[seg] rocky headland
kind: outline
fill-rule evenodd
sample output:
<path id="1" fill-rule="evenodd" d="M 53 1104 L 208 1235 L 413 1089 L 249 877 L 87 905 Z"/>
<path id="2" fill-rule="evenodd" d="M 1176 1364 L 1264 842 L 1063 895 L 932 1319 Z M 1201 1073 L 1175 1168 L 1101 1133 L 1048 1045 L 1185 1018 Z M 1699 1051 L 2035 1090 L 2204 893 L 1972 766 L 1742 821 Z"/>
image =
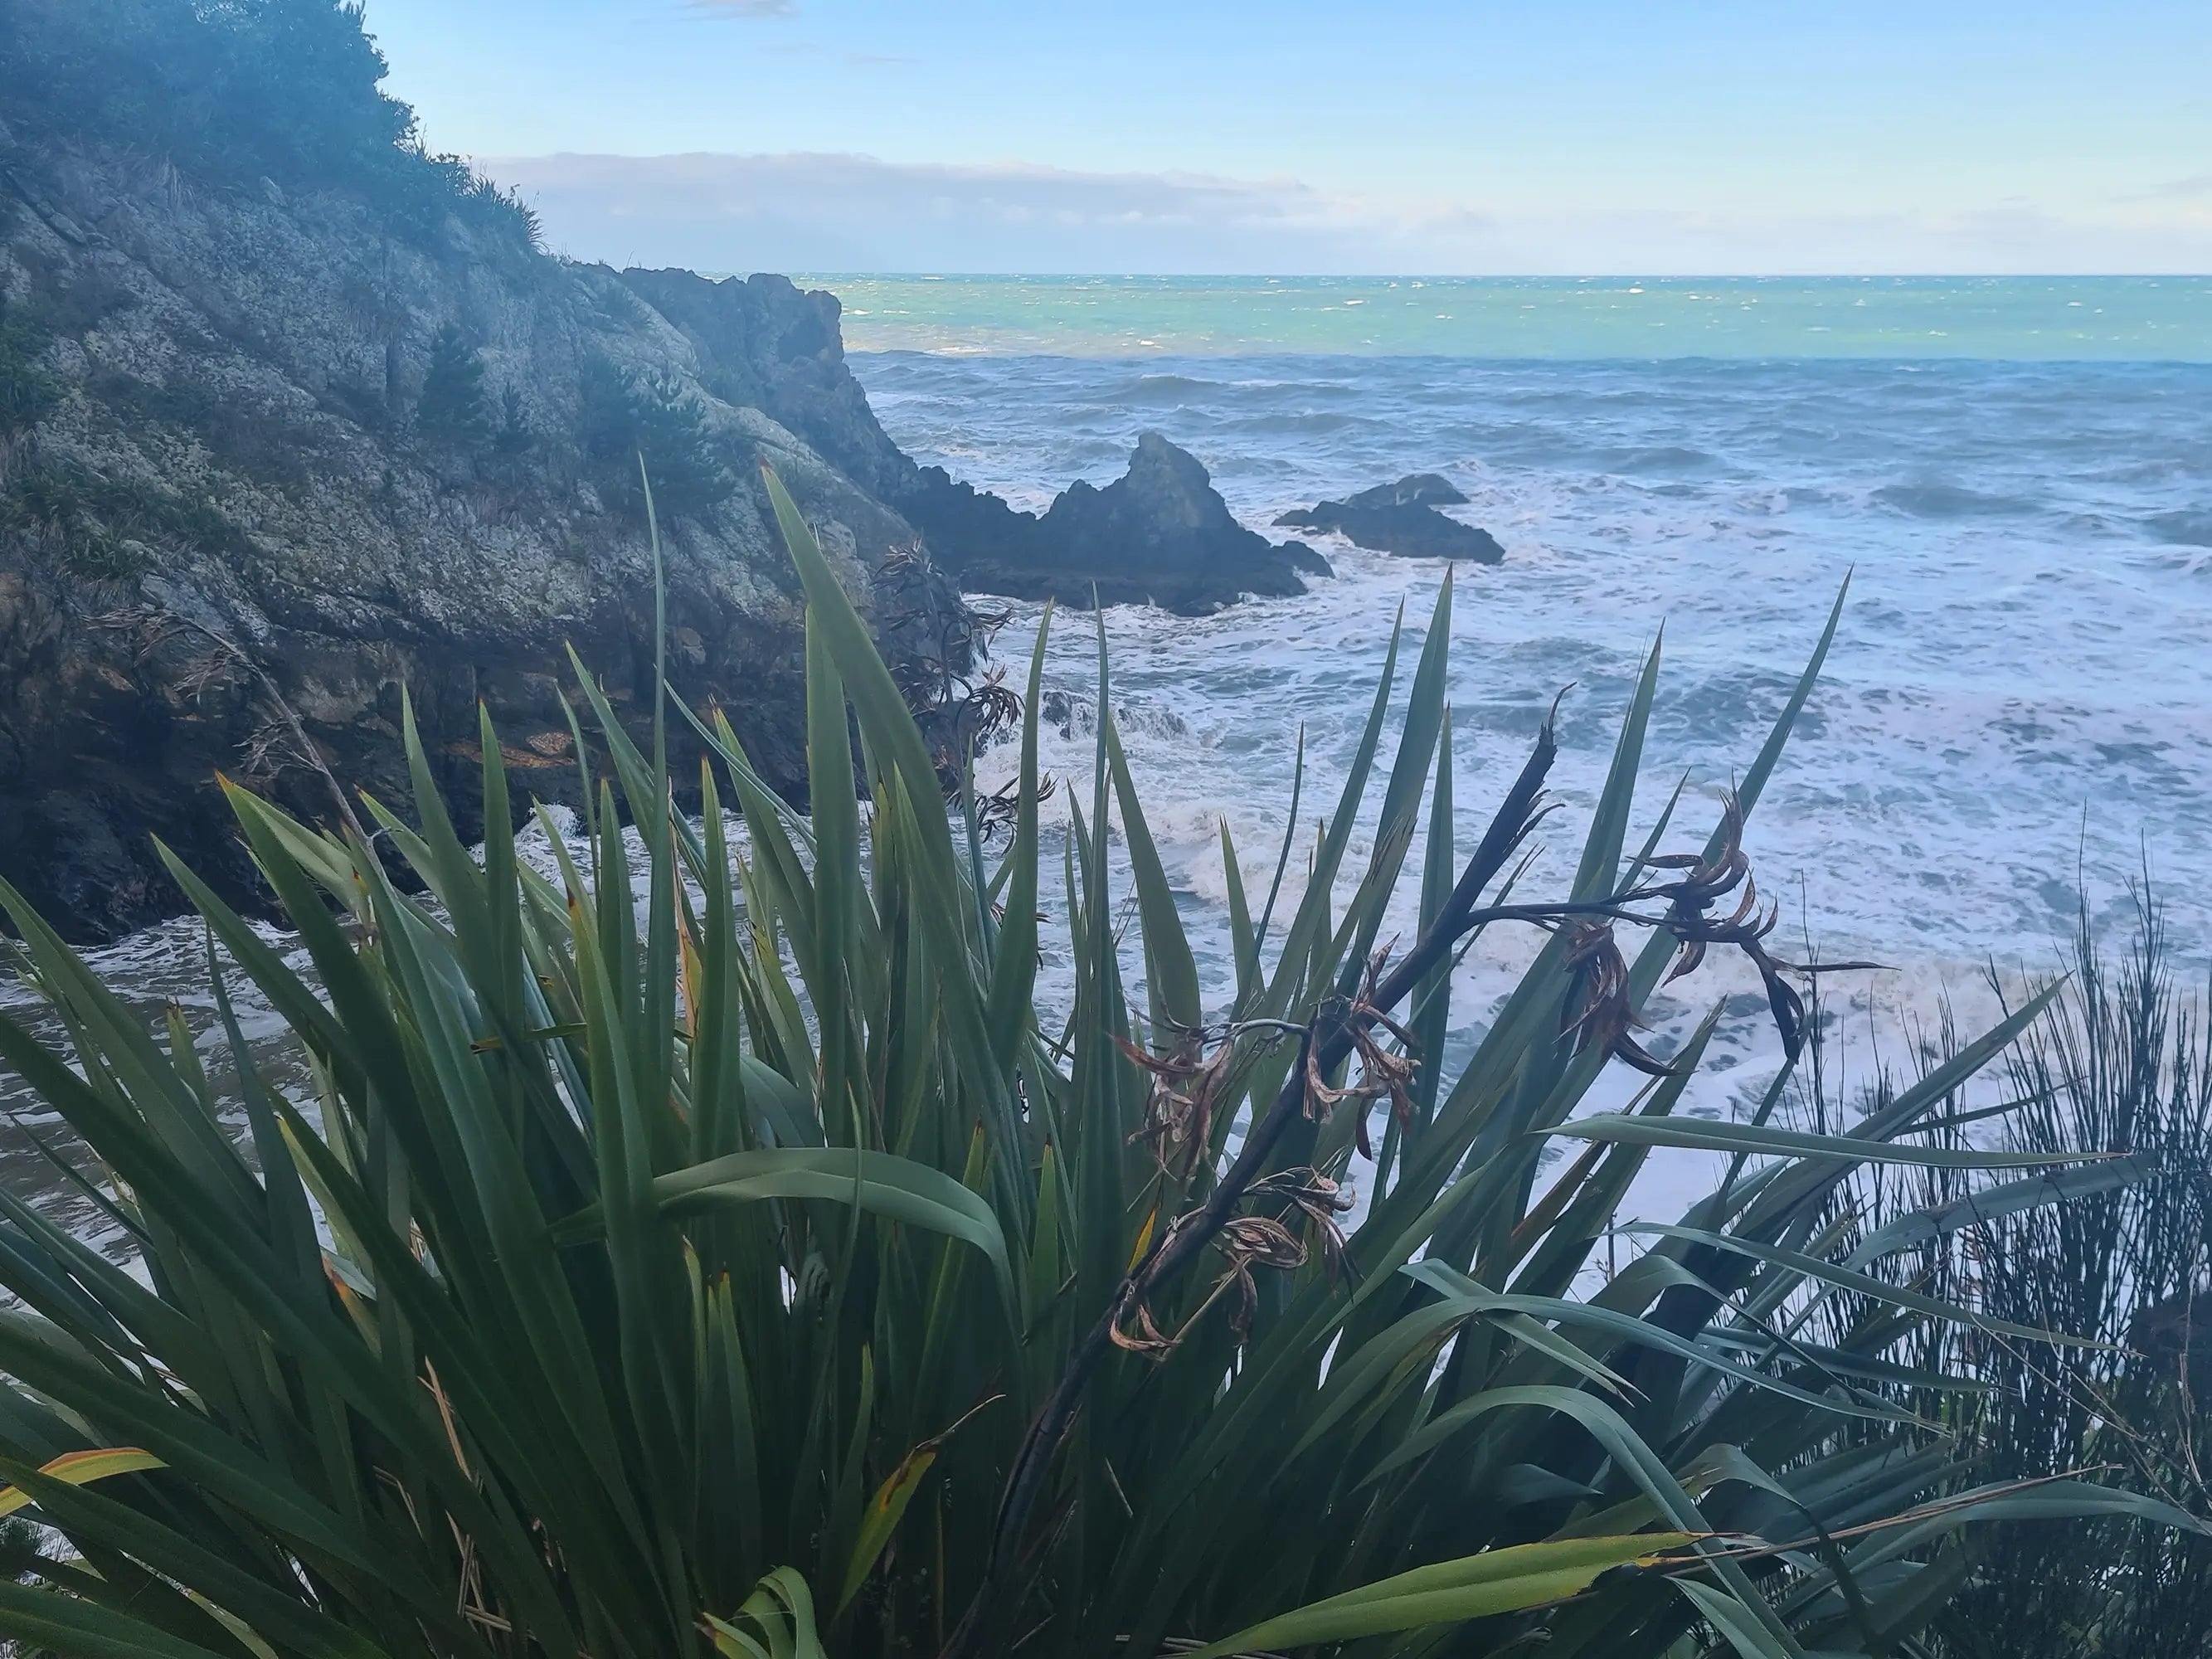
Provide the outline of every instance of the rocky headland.
<path id="1" fill-rule="evenodd" d="M 877 463 L 900 463 L 842 360 L 836 301 L 772 276 L 732 283 L 572 264 L 540 251 L 527 212 L 459 167 L 410 149 L 370 64 L 299 94 L 315 107 L 210 137 L 167 76 L 179 56 L 228 52 L 208 73 L 276 94 L 295 70 L 288 43 L 232 38 L 186 7 L 147 9 L 112 0 L 20 0 L 0 39 L 0 872 L 72 938 L 104 939 L 180 908 L 151 843 L 157 834 L 232 899 L 253 904 L 259 887 L 215 782 L 222 772 L 313 818 L 330 818 L 336 789 L 409 799 L 398 731 L 404 687 L 461 817 L 473 810 L 479 702 L 497 724 L 519 793 L 560 800 L 573 788 L 571 646 L 626 710 L 650 710 L 654 641 L 652 561 L 635 457 L 652 471 L 665 543 L 672 682 L 688 702 L 725 709 L 765 776 L 803 796 L 801 599 L 761 492 L 761 462 L 788 484 L 919 705 L 956 698 L 969 617 L 914 526 L 878 489 Z M 351 117 L 389 128 L 340 157 L 301 147 Z M 337 44 L 367 52 L 355 18 L 332 8 Z"/>

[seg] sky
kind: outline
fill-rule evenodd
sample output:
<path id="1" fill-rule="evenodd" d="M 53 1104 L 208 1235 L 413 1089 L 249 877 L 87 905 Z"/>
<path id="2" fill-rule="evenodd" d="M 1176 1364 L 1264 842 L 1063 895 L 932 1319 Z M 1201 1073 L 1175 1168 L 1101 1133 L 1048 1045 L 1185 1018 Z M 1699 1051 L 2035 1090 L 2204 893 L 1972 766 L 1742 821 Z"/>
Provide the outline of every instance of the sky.
<path id="1" fill-rule="evenodd" d="M 2203 0 L 368 0 L 368 19 L 433 148 L 468 155 L 538 203 L 552 245 L 577 257 L 715 270 L 1305 273 L 2202 272 L 2212 270 L 2212 4 Z"/>

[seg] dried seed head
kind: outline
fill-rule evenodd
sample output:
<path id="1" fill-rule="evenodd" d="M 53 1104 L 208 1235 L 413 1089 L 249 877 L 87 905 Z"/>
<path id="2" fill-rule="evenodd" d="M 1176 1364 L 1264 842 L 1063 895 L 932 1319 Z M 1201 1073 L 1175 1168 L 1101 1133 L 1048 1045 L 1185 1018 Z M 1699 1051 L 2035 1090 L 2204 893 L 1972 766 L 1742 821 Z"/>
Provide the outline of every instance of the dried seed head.
<path id="1" fill-rule="evenodd" d="M 1672 1076 L 1673 1068 L 1643 1048 L 1632 1034 L 1644 1024 L 1632 1004 L 1631 973 L 1609 921 L 1572 921 L 1565 925 L 1568 964 L 1581 988 L 1576 1012 L 1567 1024 L 1567 1032 L 1576 1035 L 1577 1053 L 1595 1046 L 1650 1076 Z"/>
<path id="2" fill-rule="evenodd" d="M 1666 899 L 1668 906 L 1659 925 L 1680 942 L 1682 950 L 1668 977 L 1668 983 L 1695 971 L 1704 962 L 1709 945 L 1731 946 L 1743 952 L 1759 974 L 1773 1020 L 1790 1060 L 1797 1058 L 1804 1045 L 1805 999 L 1784 975 L 1808 977 L 1819 972 L 1867 969 L 1879 965 L 1866 962 L 1796 964 L 1774 957 L 1764 944 L 1778 923 L 1778 906 L 1762 907 L 1747 857 L 1742 848 L 1743 814 L 1740 800 L 1732 793 L 1725 797 L 1718 845 L 1713 855 L 1675 854 L 1650 860 L 1654 867 L 1686 871 L 1680 880 L 1644 888 L 1636 897 Z M 1723 916 L 1711 914 L 1717 903 L 1740 887 L 1741 891 L 1732 909 Z"/>
<path id="3" fill-rule="evenodd" d="M 1412 1050 L 1417 1046 L 1409 1030 L 1376 1006 L 1377 983 L 1391 951 L 1386 945 L 1367 963 L 1359 994 L 1337 1016 L 1352 1043 L 1359 1080 L 1333 1088 L 1321 1074 L 1316 1043 L 1308 1043 L 1304 1064 L 1306 1115 L 1316 1120 L 1346 1100 L 1360 1102 L 1355 1131 L 1358 1151 L 1370 1160 L 1374 1156 L 1367 1125 L 1367 1102 L 1388 1097 L 1401 1127 L 1411 1127 L 1413 1109 L 1409 1088 L 1416 1069 Z M 1396 1041 L 1398 1049 L 1387 1048 L 1376 1034 L 1379 1030 Z"/>

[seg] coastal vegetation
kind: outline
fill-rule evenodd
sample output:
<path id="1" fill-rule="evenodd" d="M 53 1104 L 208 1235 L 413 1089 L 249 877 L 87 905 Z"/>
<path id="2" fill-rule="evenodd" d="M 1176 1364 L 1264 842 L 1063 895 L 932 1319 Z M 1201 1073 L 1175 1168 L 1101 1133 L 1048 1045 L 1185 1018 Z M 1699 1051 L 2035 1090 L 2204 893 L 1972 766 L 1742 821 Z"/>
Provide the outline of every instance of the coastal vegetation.
<path id="1" fill-rule="evenodd" d="M 484 369 L 480 352 L 468 343 L 459 326 L 449 323 L 441 327 L 430 342 L 422 388 L 414 415 L 417 434 L 432 441 L 471 450 L 485 447 L 493 435 L 492 418 L 483 385 Z"/>
<path id="2" fill-rule="evenodd" d="M 604 490 L 643 507 L 635 460 L 640 453 L 653 457 L 657 510 L 672 514 L 696 514 L 729 498 L 738 483 L 724 459 L 724 452 L 698 398 L 669 376 L 629 372 L 602 357 L 585 362 L 580 381 L 582 447 Z"/>
<path id="3" fill-rule="evenodd" d="M 14 131 L 0 152 L 1 166 L 12 149 L 97 134 L 102 143 L 137 152 L 171 177 L 232 189 L 355 188 L 372 197 L 424 236 L 455 210 L 532 248 L 538 240 L 536 216 L 518 197 L 478 175 L 461 158 L 432 152 L 422 143 L 413 109 L 383 89 L 386 62 L 362 28 L 360 6 L 335 0 L 228 0 L 195 4 L 184 0 L 100 0 L 95 4 L 39 3 L 0 12 L 0 77 L 12 90 L 5 114 Z"/>
<path id="4" fill-rule="evenodd" d="M 2212 1260 L 2212 1048 L 2203 986 L 2180 985 L 2163 907 L 2140 890 L 2126 945 L 2114 951 L 2083 910 L 2056 1000 L 2003 1061 L 2003 1093 L 2021 1104 L 2005 1116 L 1991 1143 L 2024 1152 L 2084 1144 L 2129 1148 L 2132 1178 L 2071 1203 L 1990 1215 L 1904 1256 L 1914 1283 L 2002 1319 L 2069 1330 L 2097 1341 L 2064 1348 L 2002 1340 L 1968 1326 L 1930 1326 L 1914 1339 L 1914 1364 L 1981 1382 L 1960 1433 L 1990 1476 L 2033 1479 L 2090 1466 L 2202 1516 L 2212 1513 L 2212 1308 L 2205 1281 Z M 2191 1531 L 2109 1521 L 2090 1532 L 2003 1523 L 1973 1536 L 1969 1568 L 1928 1632 L 1929 1650 L 1948 1659 L 2072 1659 L 2076 1654 L 2197 1655 L 2212 1651 L 2212 1540 Z M 1956 1176 L 1917 1169 L 1869 1192 L 1869 1225 L 1972 1201 Z M 1883 1079 L 1856 1106 L 1877 1111 L 1893 1085 Z"/>
<path id="5" fill-rule="evenodd" d="M 1552 732 L 1471 848 L 1454 823 L 1449 583 L 1401 673 L 1395 638 L 1356 757 L 1310 841 L 1294 799 L 1264 888 L 1224 835 L 1234 975 L 1206 981 L 1100 684 L 1094 765 L 1048 824 L 1039 708 L 970 659 L 976 622 L 951 588 L 1209 613 L 1253 592 L 1296 596 L 1327 562 L 1242 525 L 1194 456 L 1146 432 L 1120 479 L 1024 514 L 899 452 L 845 367 L 830 295 L 555 260 L 515 198 L 424 145 L 354 6 L 322 0 L 14 0 L 0 29 L 0 858 L 10 957 L 52 1024 L 0 1013 L 0 1056 L 54 1115 L 22 1124 L 68 1207 L 0 1193 L 0 1632 L 21 1651 L 143 1656 L 1121 1655 L 1293 1650 L 1381 1655 L 2165 1656 L 2210 1644 L 2212 1051 L 2147 909 L 2136 955 L 2109 960 L 2085 924 L 2069 977 L 1848 1097 L 1835 1087 L 1820 975 L 1777 958 L 1752 879 L 1757 805 L 1818 673 L 1826 640 L 1716 818 L 1677 795 L 1630 836 L 1658 653 L 1635 687 L 1571 884 L 1530 896 Z M 1687 1109 L 1722 1009 L 1673 1046 L 1638 1025 L 1664 978 L 1716 1005 L 1714 956 L 1753 971 L 1790 1062 L 1739 1123 Z M 173 915 L 183 895 L 206 921 L 206 995 L 155 1033 L 66 946 Z M 1448 480 L 1418 474 L 1280 520 L 1401 554 L 1495 562 Z M 1726 1179 L 1667 1227 L 1622 1224 L 1638 1169 L 1668 1146 L 1725 1154 Z M 1453 1006 L 1452 966 L 1534 929 L 1543 948 L 1498 1008 Z M 978 799 L 960 750 L 1009 710 L 1024 725 L 1018 786 Z M 1073 973 L 1072 1006 L 1037 994 L 1042 957 Z"/>
<path id="6" fill-rule="evenodd" d="M 1711 823 L 1677 790 L 1631 838 L 1660 652 L 1638 678 L 1566 890 L 1529 891 L 1529 838 L 1552 826 L 1550 722 L 1472 847 L 1460 839 L 1447 684 L 1449 580 L 1405 674 L 1395 643 L 1353 763 L 1308 845 L 1294 810 L 1267 888 L 1247 890 L 1224 830 L 1236 973 L 1208 993 L 1120 744 L 1102 648 L 1095 763 L 1059 833 L 1042 822 L 1037 724 L 1042 639 L 1028 678 L 1018 787 L 1000 801 L 954 793 L 800 512 L 771 475 L 763 481 L 804 589 L 808 770 L 866 790 L 818 789 L 804 819 L 768 788 L 727 721 L 659 698 L 640 745 L 581 668 L 577 762 L 605 745 L 574 831 L 542 815 L 543 856 L 509 832 L 507 768 L 485 720 L 481 851 L 457 835 L 410 722 L 413 814 L 364 798 L 361 828 L 320 833 L 232 785 L 238 828 L 297 934 L 298 961 L 172 859 L 206 927 L 208 1018 L 151 1036 L 10 888 L 21 967 L 65 1026 L 66 1053 L 0 1015 L 0 1049 L 75 1135 L 46 1141 L 64 1178 L 130 1247 L 125 1267 L 4 1190 L 0 1280 L 21 1304 L 0 1320 L 0 1504 L 35 1512 L 50 1547 L 0 1593 L 0 1632 L 63 1654 L 202 1656 L 1180 1655 L 1313 1650 L 1382 1656 L 1925 1654 L 1979 1525 L 2097 1517 L 2199 1530 L 2179 1505 L 2075 1467 L 1989 1468 L 1977 1344 L 2072 1352 L 2095 1340 L 1920 1271 L 1993 1217 L 2022 1228 L 2125 1187 L 2141 1166 L 2002 1126 L 2048 1091 L 1969 1107 L 1977 1076 L 2028 1066 L 2059 991 L 2040 992 L 1847 1121 L 1797 1121 L 1789 1094 L 1817 1027 L 1818 971 L 1774 955 L 1748 826 L 1814 686 L 1843 605 Z M 1791 1062 L 1743 1121 L 1678 1113 L 1723 1007 L 1662 1055 L 1638 1035 L 1650 996 L 1726 954 L 1755 969 Z M 1727 1153 L 1722 1182 L 1609 1276 L 1601 1244 L 1644 1161 L 1666 1146 Z M 1533 927 L 1542 947 L 1463 1062 L 1444 1063 L 1457 960 Z M 244 1031 L 251 1012 L 279 1024 L 313 1069 L 313 1098 L 288 1096 Z M 696 820 L 672 807 L 671 727 L 688 721 L 707 747 Z M 1044 951 L 1073 968 L 1073 1007 L 1040 1008 Z M 1394 942 L 1385 914 L 1401 888 L 1418 896 L 1418 927 Z M 1641 1081 L 1620 1109 L 1591 1111 L 1601 1079 Z M 1060 915 L 1040 915 L 1047 857 L 1060 866 Z"/>

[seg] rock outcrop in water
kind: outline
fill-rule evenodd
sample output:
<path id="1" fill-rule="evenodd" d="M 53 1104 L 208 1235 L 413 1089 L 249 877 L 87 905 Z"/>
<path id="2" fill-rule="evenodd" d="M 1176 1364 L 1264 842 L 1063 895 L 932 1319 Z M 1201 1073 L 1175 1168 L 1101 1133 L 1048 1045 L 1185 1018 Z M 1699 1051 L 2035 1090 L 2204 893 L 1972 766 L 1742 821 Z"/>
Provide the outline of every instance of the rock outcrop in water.
<path id="1" fill-rule="evenodd" d="M 1206 614 L 1245 595 L 1290 595 L 1304 592 L 1301 574 L 1328 575 L 1328 563 L 1300 543 L 1276 544 L 1239 523 L 1213 488 L 1204 465 L 1155 431 L 1139 436 L 1125 476 L 1101 489 L 1079 479 L 1038 519 L 936 475 L 898 499 L 939 544 L 957 549 L 956 568 L 963 586 L 974 591 L 1058 601 L 1071 605 L 1149 603 L 1183 614 Z"/>
<path id="2" fill-rule="evenodd" d="M 672 682 L 687 702 L 725 708 L 763 774 L 787 793 L 804 793 L 801 599 L 759 484 L 759 462 L 781 473 L 917 701 L 944 694 L 963 665 L 968 614 L 886 491 L 918 471 L 884 438 L 842 358 L 836 301 L 770 276 L 732 283 L 574 264 L 539 252 L 526 213 L 458 167 L 408 149 L 368 65 L 327 87 L 292 82 L 366 47 L 352 15 L 332 7 L 333 56 L 295 64 L 290 37 L 254 37 L 259 11 L 135 7 L 126 0 L 12 0 L 0 34 L 0 872 L 73 938 L 110 937 L 181 908 L 150 844 L 157 833 L 231 900 L 253 904 L 258 886 L 214 781 L 223 772 L 308 817 L 329 820 L 337 792 L 364 787 L 398 806 L 409 798 L 398 736 L 404 688 L 465 834 L 471 832 L 480 703 L 497 725 L 520 799 L 572 790 L 569 647 L 641 718 L 653 696 L 653 574 L 635 455 L 652 470 L 665 547 Z M 183 86 L 163 66 L 179 57 L 253 88 Z M 292 96 L 304 106 L 293 125 L 230 127 Z M 350 122 L 373 129 L 355 150 L 330 150 Z"/>
<path id="3" fill-rule="evenodd" d="M 1437 558 L 1492 564 L 1503 562 L 1504 550 L 1487 532 L 1453 519 L 1437 510 L 1439 506 L 1464 504 L 1468 498 L 1441 475 L 1422 472 L 1355 494 L 1341 501 L 1320 502 L 1311 508 L 1284 514 L 1273 522 L 1279 526 L 1342 534 L 1356 546 L 1404 556 Z"/>

